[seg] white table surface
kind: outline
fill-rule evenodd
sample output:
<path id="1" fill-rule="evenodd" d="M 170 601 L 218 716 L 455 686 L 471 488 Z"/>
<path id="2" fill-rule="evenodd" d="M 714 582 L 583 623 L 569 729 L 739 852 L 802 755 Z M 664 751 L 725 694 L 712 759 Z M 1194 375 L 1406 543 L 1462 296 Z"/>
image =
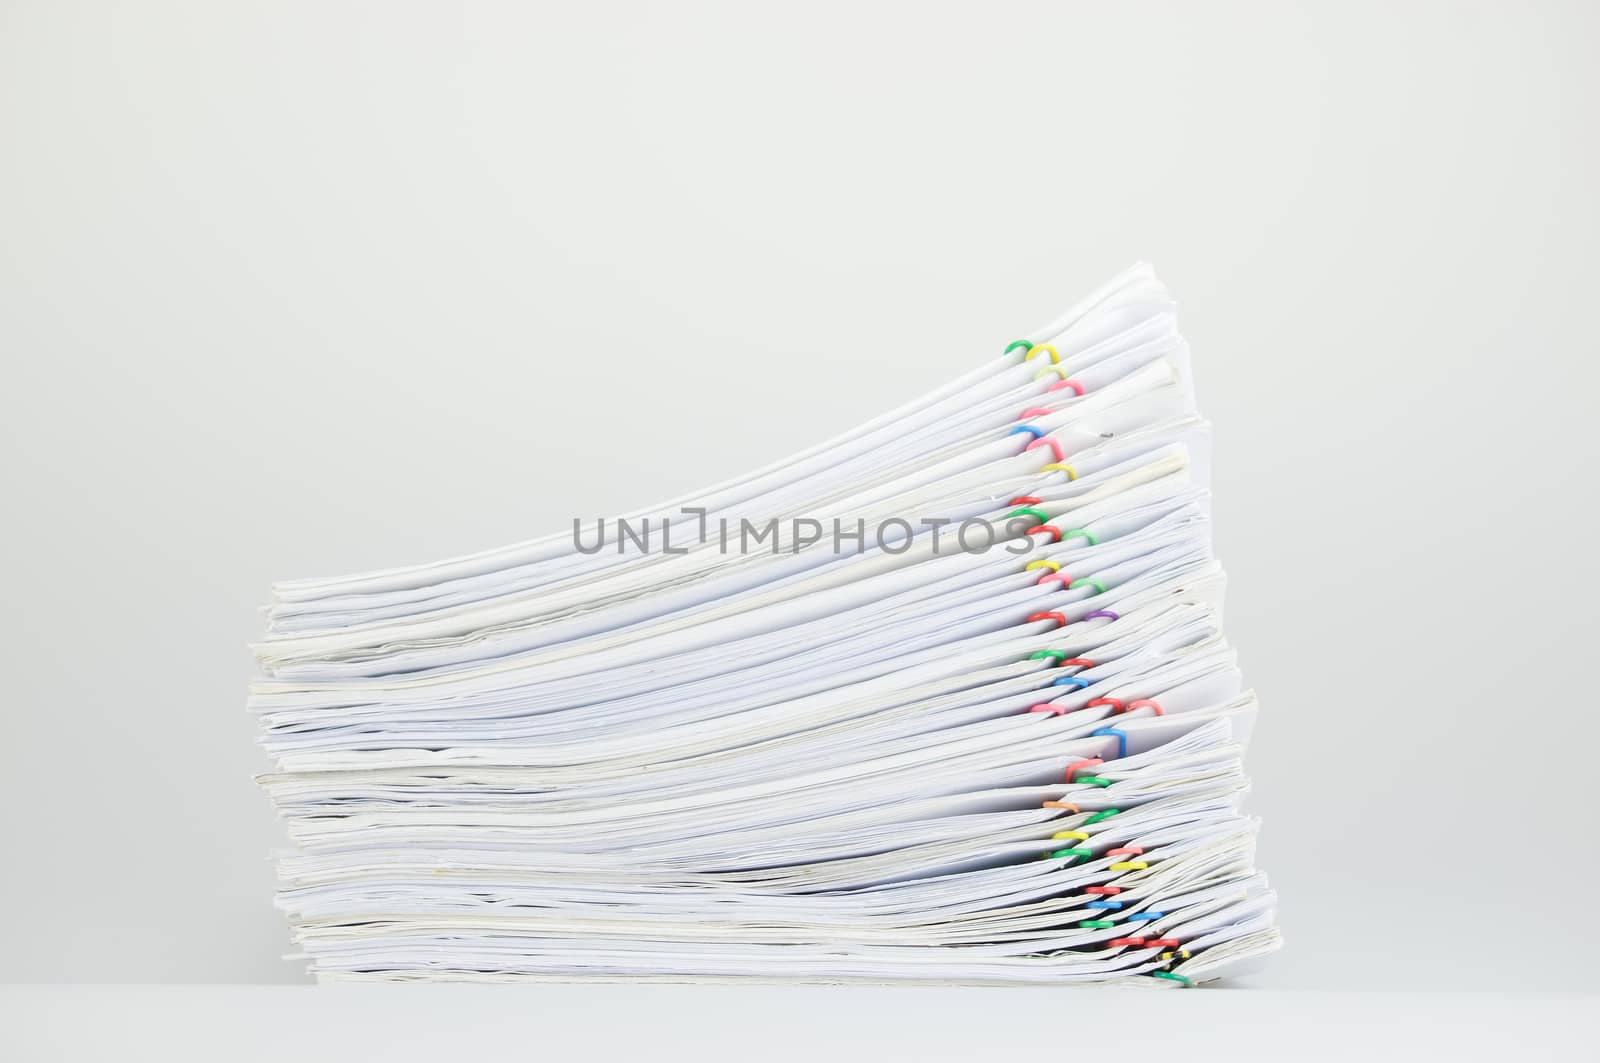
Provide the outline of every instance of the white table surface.
<path id="1" fill-rule="evenodd" d="M 647 1063 L 669 1060 L 876 1060 L 1123 1059 L 1155 1053 L 1179 1059 L 1406 1059 L 1410 1061 L 1596 1059 L 1600 997 L 1590 994 L 1459 992 L 1359 993 L 1217 988 L 1149 992 L 1133 990 L 634 985 L 501 986 L 0 986 L 0 1060 L 309 1060 L 627 1059 Z"/>

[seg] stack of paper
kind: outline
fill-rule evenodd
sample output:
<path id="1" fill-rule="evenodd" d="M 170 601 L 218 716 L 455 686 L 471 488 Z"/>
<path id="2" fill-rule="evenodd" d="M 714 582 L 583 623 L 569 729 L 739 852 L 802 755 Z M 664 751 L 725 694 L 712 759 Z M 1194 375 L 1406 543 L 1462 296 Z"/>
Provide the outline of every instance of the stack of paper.
<path id="1" fill-rule="evenodd" d="M 1166 291 L 1144 265 L 1120 276 L 1054 323 L 992 353 L 971 373 L 870 423 L 768 468 L 619 520 L 585 519 L 548 538 L 416 568 L 277 585 L 250 702 L 277 767 L 262 779 L 298 848 L 280 861 L 280 902 L 314 974 L 325 979 L 770 979 L 822 981 L 1103 982 L 1179 986 L 1246 969 L 1278 946 L 1274 896 L 1252 863 L 1256 823 L 1239 811 L 1247 785 L 1240 759 L 1257 708 L 1219 628 L 1224 576 L 1212 555 L 1203 423 L 1194 411 L 1187 353 Z"/>

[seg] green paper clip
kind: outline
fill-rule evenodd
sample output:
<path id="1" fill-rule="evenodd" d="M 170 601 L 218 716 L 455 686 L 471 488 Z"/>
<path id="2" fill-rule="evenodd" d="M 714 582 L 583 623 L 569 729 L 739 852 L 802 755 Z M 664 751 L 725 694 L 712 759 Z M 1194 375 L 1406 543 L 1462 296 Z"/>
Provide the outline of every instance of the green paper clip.
<path id="1" fill-rule="evenodd" d="M 1086 858 L 1093 858 L 1093 851 L 1087 848 L 1077 847 L 1073 847 L 1056 850 L 1048 854 L 1050 858 L 1063 858 L 1068 856 Z"/>

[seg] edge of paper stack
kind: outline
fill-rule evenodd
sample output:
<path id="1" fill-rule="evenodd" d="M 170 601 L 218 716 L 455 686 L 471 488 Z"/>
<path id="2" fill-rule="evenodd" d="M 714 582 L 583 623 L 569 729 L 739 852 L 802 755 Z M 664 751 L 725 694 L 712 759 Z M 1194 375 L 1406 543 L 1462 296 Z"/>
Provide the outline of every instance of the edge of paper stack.
<path id="1" fill-rule="evenodd" d="M 276 585 L 249 702 L 275 768 L 261 777 L 296 848 L 279 859 L 280 894 L 298 953 L 319 980 L 769 980 L 817 982 L 1104 983 L 1175 987 L 1254 970 L 1279 945 L 1275 896 L 1253 862 L 1257 822 L 1239 810 L 1248 786 L 1241 759 L 1257 709 L 1221 631 L 1223 573 L 1212 553 L 1206 467 L 1208 428 L 1195 411 L 1188 356 L 1167 291 L 1142 264 L 959 379 L 810 450 L 707 490 L 612 522 L 589 518 L 544 539 L 418 567 Z"/>

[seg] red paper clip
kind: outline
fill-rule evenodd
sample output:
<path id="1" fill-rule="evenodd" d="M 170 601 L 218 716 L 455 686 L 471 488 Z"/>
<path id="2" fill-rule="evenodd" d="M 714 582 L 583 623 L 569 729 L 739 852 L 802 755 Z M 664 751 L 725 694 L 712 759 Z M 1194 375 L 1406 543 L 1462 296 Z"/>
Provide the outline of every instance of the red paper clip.
<path id="1" fill-rule="evenodd" d="M 1099 758 L 1092 758 L 1073 763 L 1067 767 L 1065 776 L 1066 782 L 1072 783 L 1077 772 L 1081 770 L 1102 765 L 1105 762 Z"/>

